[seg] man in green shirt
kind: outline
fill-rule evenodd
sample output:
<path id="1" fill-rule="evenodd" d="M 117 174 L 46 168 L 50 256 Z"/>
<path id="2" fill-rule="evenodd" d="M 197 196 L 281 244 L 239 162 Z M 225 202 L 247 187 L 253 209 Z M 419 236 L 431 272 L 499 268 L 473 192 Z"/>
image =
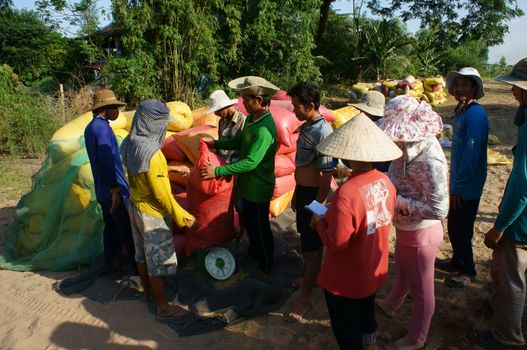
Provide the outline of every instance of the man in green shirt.
<path id="1" fill-rule="evenodd" d="M 205 140 L 210 146 L 223 149 L 240 149 L 240 159 L 234 163 L 223 166 L 209 166 L 201 169 L 201 175 L 203 179 L 233 175 L 237 175 L 237 192 L 241 199 L 242 207 L 240 213 L 244 220 L 249 238 L 249 255 L 258 261 L 259 267 L 264 273 L 270 273 L 273 266 L 274 243 L 269 221 L 269 207 L 275 184 L 274 166 L 276 147 L 276 127 L 269 109 L 271 97 L 280 89 L 261 77 L 249 76 L 236 79 L 228 83 L 230 87 L 236 89 L 243 99 L 243 103 L 248 113 L 242 133 L 229 140 Z"/>

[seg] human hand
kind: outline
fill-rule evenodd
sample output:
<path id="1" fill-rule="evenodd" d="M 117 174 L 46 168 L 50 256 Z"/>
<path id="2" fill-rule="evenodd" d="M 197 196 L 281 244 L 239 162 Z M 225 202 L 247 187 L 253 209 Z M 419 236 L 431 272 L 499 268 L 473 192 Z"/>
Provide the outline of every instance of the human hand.
<path id="1" fill-rule="evenodd" d="M 312 214 L 311 217 L 310 227 L 314 230 L 316 231 L 318 226 L 318 222 L 324 217 L 320 216 L 319 216 Z"/>
<path id="2" fill-rule="evenodd" d="M 185 227 L 190 229 L 197 225 L 197 220 L 193 217 L 191 218 L 184 218 Z"/>
<path id="3" fill-rule="evenodd" d="M 336 179 L 340 179 L 347 178 L 351 173 L 351 169 L 350 169 L 343 164 L 339 163 L 338 163 L 336 167 L 333 171 L 333 175 Z"/>
<path id="4" fill-rule="evenodd" d="M 488 248 L 492 249 L 496 249 L 500 248 L 500 242 L 503 236 L 503 232 L 500 232 L 494 225 L 485 235 L 484 243 Z"/>
<path id="5" fill-rule="evenodd" d="M 112 202 L 111 206 L 109 210 L 109 213 L 112 214 L 117 210 L 121 202 L 120 194 L 117 192 L 113 192 L 112 195 Z"/>
<path id="6" fill-rule="evenodd" d="M 207 166 L 200 169 L 200 173 L 201 177 L 202 180 L 207 179 L 215 178 L 216 177 L 215 172 L 216 166 L 212 165 L 208 162 Z"/>
<path id="7" fill-rule="evenodd" d="M 190 174 L 191 168 L 185 165 L 168 165 L 167 167 L 169 172 L 171 171 L 180 173 L 183 177 L 184 177 Z"/>

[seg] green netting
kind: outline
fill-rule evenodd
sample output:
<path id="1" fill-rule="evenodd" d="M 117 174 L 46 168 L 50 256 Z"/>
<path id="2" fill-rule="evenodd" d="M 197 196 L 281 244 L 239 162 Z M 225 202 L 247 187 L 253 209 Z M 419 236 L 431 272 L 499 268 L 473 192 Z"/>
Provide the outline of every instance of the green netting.
<path id="1" fill-rule="evenodd" d="M 48 146 L 47 155 L 41 167 L 32 177 L 32 190 L 21 198 L 16 208 L 13 222 L 8 227 L 5 238 L 5 247 L 0 257 L 0 268 L 23 271 L 28 270 L 50 270 L 55 271 L 72 269 L 81 264 L 90 264 L 94 258 L 102 253 L 102 235 L 104 224 L 100 207 L 96 201 L 91 170 L 83 136 L 76 138 L 61 139 L 50 142 Z"/>

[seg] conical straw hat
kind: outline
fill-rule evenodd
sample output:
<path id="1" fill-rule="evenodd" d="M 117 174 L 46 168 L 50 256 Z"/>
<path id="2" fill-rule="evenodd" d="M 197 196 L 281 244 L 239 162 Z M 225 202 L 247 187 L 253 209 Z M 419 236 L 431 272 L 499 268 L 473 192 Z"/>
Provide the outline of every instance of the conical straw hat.
<path id="1" fill-rule="evenodd" d="M 368 118 L 364 113 L 360 113 L 337 129 L 320 143 L 316 147 L 318 151 L 326 155 L 336 158 L 355 161 L 370 162 L 381 162 L 396 159 L 402 156 L 402 152 L 389 137 Z"/>

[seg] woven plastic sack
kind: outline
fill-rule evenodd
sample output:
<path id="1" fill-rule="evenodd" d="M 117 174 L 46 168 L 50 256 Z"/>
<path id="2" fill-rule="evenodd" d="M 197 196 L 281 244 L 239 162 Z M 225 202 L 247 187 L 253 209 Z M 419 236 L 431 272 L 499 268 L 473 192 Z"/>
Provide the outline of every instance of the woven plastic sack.
<path id="1" fill-rule="evenodd" d="M 272 200 L 270 203 L 270 215 L 273 217 L 277 217 L 281 215 L 287 208 L 291 202 L 294 193 L 294 189 L 287 192 L 281 196 Z"/>
<path id="2" fill-rule="evenodd" d="M 290 136 L 294 133 L 301 123 L 296 117 L 294 113 L 282 107 L 277 104 L 279 102 L 288 102 L 286 101 L 272 101 L 269 107 L 271 114 L 275 123 L 277 135 L 277 140 L 278 146 L 283 145 L 287 147 L 292 147 L 293 143 Z M 241 97 L 239 97 L 237 107 L 242 113 L 246 115 L 248 114 L 243 104 Z"/>
<path id="3" fill-rule="evenodd" d="M 187 188 L 189 211 L 197 220 L 197 225 L 186 233 L 186 248 L 187 255 L 191 255 L 194 251 L 198 249 L 211 247 L 225 243 L 235 238 L 234 219 L 234 207 L 232 199 L 234 181 L 233 177 L 224 177 L 217 179 L 200 180 L 200 169 L 208 164 L 219 166 L 227 164 L 222 158 L 212 152 L 203 141 L 201 141 L 199 157 L 195 167 L 189 177 Z"/>
<path id="4" fill-rule="evenodd" d="M 102 254 L 102 234 L 104 226 L 100 209 L 95 197 L 92 174 L 84 142 L 84 136 L 74 138 L 58 139 L 49 143 L 47 156 L 40 169 L 32 177 L 32 190 L 21 198 L 17 206 L 12 224 L 8 227 L 5 239 L 5 246 L 0 257 L 0 268 L 23 271 L 28 270 L 45 270 L 58 271 L 72 269 L 80 265 L 88 265 L 98 256 Z"/>

